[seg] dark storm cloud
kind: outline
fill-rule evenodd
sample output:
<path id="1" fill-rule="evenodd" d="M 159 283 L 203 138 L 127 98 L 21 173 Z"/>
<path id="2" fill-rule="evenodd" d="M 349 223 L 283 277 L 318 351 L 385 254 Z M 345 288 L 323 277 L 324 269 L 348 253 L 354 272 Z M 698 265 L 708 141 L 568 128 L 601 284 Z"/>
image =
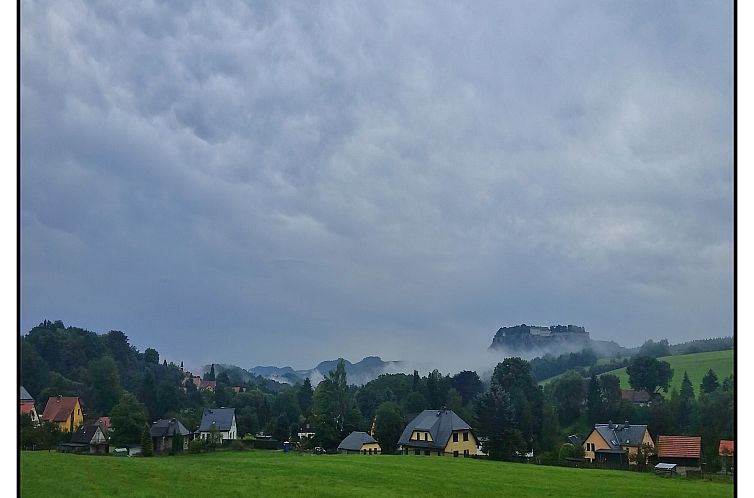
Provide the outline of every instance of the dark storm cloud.
<path id="1" fill-rule="evenodd" d="M 140 349 L 152 345 L 168 357 L 194 365 L 213 360 L 241 365 L 287 363 L 309 368 L 321 359 L 379 354 L 390 359 L 421 360 L 425 347 L 471 367 L 501 324 L 581 323 L 597 337 L 634 345 L 651 336 L 678 340 L 732 334 L 732 42 L 730 5 L 702 3 L 549 2 L 530 5 L 383 2 L 351 3 L 224 2 L 210 6 L 185 2 L 46 3 L 26 1 L 21 8 L 22 120 L 22 331 L 49 317 L 100 331 L 122 329 Z"/>

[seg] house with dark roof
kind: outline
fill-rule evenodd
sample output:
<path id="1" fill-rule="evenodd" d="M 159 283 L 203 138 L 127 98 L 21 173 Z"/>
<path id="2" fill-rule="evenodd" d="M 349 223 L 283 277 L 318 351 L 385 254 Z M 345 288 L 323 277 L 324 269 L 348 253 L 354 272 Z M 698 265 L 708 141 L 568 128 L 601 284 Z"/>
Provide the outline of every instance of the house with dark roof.
<path id="1" fill-rule="evenodd" d="M 696 437 L 668 435 L 661 435 L 658 437 L 657 454 L 657 461 L 661 463 L 676 464 L 676 472 L 681 475 L 686 475 L 687 470 L 701 470 L 701 437 Z"/>
<path id="2" fill-rule="evenodd" d="M 29 416 L 34 424 L 36 426 L 39 422 L 39 417 L 35 407 L 34 400 L 27 390 L 22 386 L 20 386 L 20 415 L 24 415 Z"/>
<path id="3" fill-rule="evenodd" d="M 627 420 L 621 424 L 615 424 L 610 421 L 608 424 L 595 424 L 594 428 L 585 439 L 582 445 L 584 452 L 584 457 L 587 461 L 612 466 L 626 466 L 634 463 L 631 458 L 636 456 L 641 445 L 646 444 L 654 449 L 654 443 L 645 425 L 630 424 Z"/>
<path id="4" fill-rule="evenodd" d="M 404 455 L 424 455 L 451 456 L 455 457 L 475 455 L 477 451 L 477 440 L 471 427 L 454 412 L 445 408 L 438 410 L 425 410 L 412 419 L 405 428 L 399 440 L 399 444 Z"/>
<path id="5" fill-rule="evenodd" d="M 106 455 L 109 451 L 108 439 L 98 424 L 82 424 L 73 434 L 69 443 L 63 443 L 58 446 L 58 451 L 64 452 L 81 453 L 101 454 Z"/>
<path id="6" fill-rule="evenodd" d="M 57 396 L 49 398 L 47 404 L 41 417 L 41 422 L 52 422 L 58 424 L 62 432 L 73 432 L 84 423 L 84 414 L 79 397 L 69 397 Z"/>
<path id="7" fill-rule="evenodd" d="M 228 440 L 237 439 L 237 432 L 235 412 L 234 408 L 224 408 L 218 408 L 204 409 L 201 421 L 199 428 L 195 432 L 195 436 L 202 439 L 208 439 L 215 430 L 219 433 L 219 437 L 223 440 Z"/>
<path id="8" fill-rule="evenodd" d="M 153 450 L 155 454 L 170 452 L 171 450 L 184 451 L 188 449 L 189 435 L 192 433 L 175 417 L 170 419 L 162 419 L 153 423 L 150 429 L 150 432 L 153 444 Z M 180 448 L 174 448 L 173 444 L 175 436 L 181 436 L 183 442 L 180 444 Z"/>
<path id="9" fill-rule="evenodd" d="M 354 431 L 343 440 L 337 448 L 339 453 L 352 453 L 368 455 L 379 454 L 381 453 L 381 448 L 377 441 L 372 436 L 365 432 L 359 431 Z"/>

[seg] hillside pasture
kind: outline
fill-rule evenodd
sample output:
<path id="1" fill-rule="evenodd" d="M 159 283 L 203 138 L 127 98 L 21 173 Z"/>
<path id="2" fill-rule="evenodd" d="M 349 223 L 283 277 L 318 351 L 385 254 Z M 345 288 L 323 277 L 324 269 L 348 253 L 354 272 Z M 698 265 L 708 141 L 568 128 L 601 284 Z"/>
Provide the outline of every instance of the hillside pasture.
<path id="1" fill-rule="evenodd" d="M 733 373 L 733 350 L 726 350 L 682 355 L 676 355 L 658 358 L 659 360 L 668 362 L 673 370 L 674 374 L 670 384 L 669 393 L 674 388 L 680 390 L 684 372 L 686 371 L 693 386 L 695 394 L 699 395 L 700 385 L 705 374 L 711 369 L 717 374 L 719 382 L 722 384 L 723 379 Z M 621 388 L 630 389 L 629 378 L 625 368 L 606 372 L 618 376 L 621 382 Z"/>
<path id="2" fill-rule="evenodd" d="M 708 498 L 733 496 L 733 484 L 727 483 L 661 478 L 650 473 L 564 468 L 457 458 L 413 456 L 314 455 L 263 451 L 248 451 L 150 458 L 103 457 L 45 452 L 21 452 L 21 495 L 25 497 L 121 496 L 125 497 L 202 496 L 318 496 L 340 497 L 363 496 L 480 496 L 555 497 L 570 496 L 603 498 L 633 496 Z"/>

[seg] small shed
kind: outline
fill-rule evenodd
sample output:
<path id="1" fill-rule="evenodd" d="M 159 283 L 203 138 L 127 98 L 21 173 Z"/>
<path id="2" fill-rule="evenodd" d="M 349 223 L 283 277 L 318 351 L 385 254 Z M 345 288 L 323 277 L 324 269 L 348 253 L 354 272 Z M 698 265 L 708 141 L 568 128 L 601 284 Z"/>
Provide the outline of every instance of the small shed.
<path id="1" fill-rule="evenodd" d="M 99 425 L 95 424 L 84 424 L 77 429 L 72 436 L 70 442 L 59 445 L 58 450 L 62 452 L 77 453 L 108 454 L 109 447 L 107 438 Z"/>
<path id="2" fill-rule="evenodd" d="M 657 454 L 659 462 L 677 464 L 676 471 L 681 475 L 686 475 L 687 471 L 701 471 L 701 437 L 669 435 L 660 435 L 658 441 L 658 452 Z"/>
<path id="3" fill-rule="evenodd" d="M 657 463 L 654 468 L 656 474 L 663 476 L 671 476 L 676 474 L 676 470 L 677 464 L 667 463 Z"/>

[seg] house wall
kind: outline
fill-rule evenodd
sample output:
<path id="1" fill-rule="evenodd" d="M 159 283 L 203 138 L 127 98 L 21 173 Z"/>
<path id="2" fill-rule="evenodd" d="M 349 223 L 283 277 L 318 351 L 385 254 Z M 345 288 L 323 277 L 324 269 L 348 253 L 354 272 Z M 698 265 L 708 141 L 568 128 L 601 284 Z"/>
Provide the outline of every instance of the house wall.
<path id="1" fill-rule="evenodd" d="M 587 451 L 587 443 L 592 443 L 595 445 L 594 450 L 604 449 L 608 449 L 609 445 L 596 430 L 593 430 L 587 438 L 582 445 L 584 452 L 584 458 L 591 462 L 595 460 L 595 451 Z"/>
<path id="2" fill-rule="evenodd" d="M 629 446 L 628 449 L 629 460 L 629 464 L 634 465 L 637 463 L 631 459 L 636 455 L 638 451 L 638 447 L 634 446 Z M 646 429 L 642 440 L 642 444 L 648 444 L 654 448 L 654 442 Z"/>
<path id="3" fill-rule="evenodd" d="M 370 454 L 368 450 L 371 450 L 371 454 L 377 454 L 381 453 L 381 449 L 378 443 L 367 443 L 362 445 L 360 453 L 364 454 L 365 451 L 367 453 L 365 454 Z"/>
<path id="4" fill-rule="evenodd" d="M 454 442 L 452 433 L 444 450 L 446 456 L 454 457 L 454 451 L 457 451 L 459 457 L 463 457 L 465 451 L 469 454 L 467 456 L 476 455 L 478 442 L 470 430 L 454 431 L 453 434 L 458 434 L 458 442 Z M 468 432 L 468 441 L 463 441 L 463 434 Z"/>
<path id="5" fill-rule="evenodd" d="M 70 416 L 63 422 L 59 422 L 59 426 L 62 432 L 74 432 L 77 428 L 83 424 L 83 411 L 78 400 Z"/>
<path id="6" fill-rule="evenodd" d="M 431 435 L 429 431 L 425 431 L 419 430 L 421 431 L 414 431 L 411 436 L 409 440 L 428 441 L 432 442 L 433 440 Z"/>

